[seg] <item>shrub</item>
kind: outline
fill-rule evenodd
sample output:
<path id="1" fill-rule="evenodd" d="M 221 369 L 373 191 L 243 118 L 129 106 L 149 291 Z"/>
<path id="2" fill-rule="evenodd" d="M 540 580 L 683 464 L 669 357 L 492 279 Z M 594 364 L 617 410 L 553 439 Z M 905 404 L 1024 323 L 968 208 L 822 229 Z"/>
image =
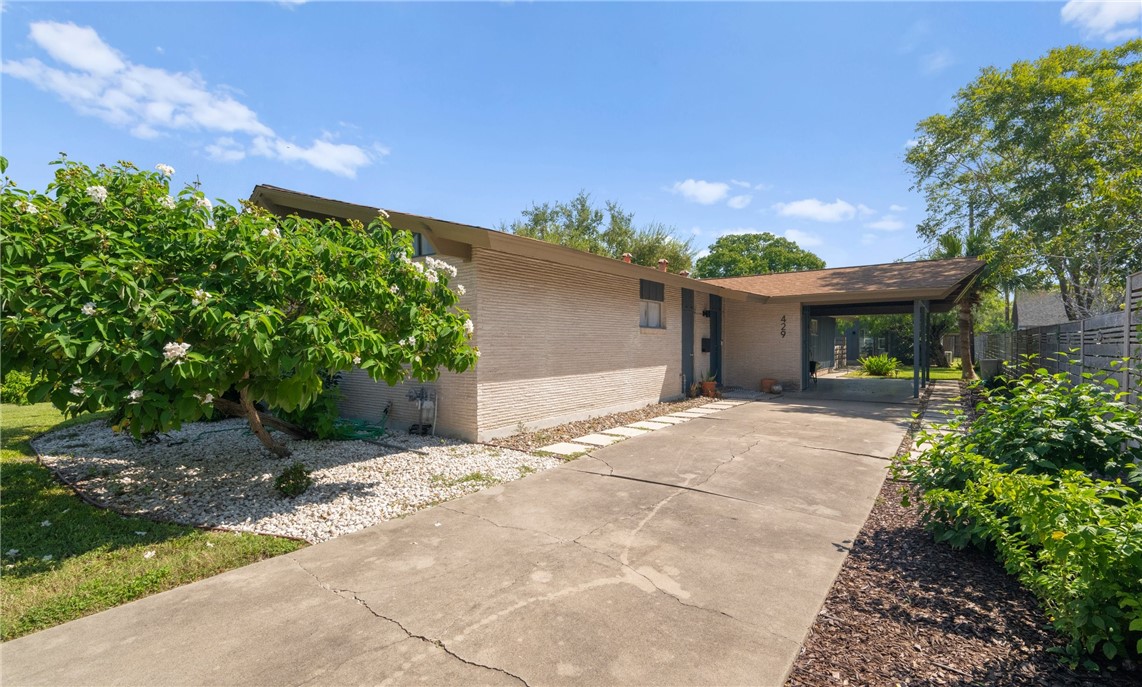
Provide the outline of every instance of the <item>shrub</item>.
<path id="1" fill-rule="evenodd" d="M 1014 378 L 998 377 L 980 389 L 981 400 L 977 416 L 966 435 L 949 437 L 948 441 L 965 449 L 979 452 L 1011 469 L 1018 468 L 1037 474 L 1074 470 L 1107 477 L 1123 477 L 1136 486 L 1142 483 L 1142 475 L 1137 466 L 1142 463 L 1142 410 L 1126 402 L 1125 393 L 1111 391 L 1118 383 L 1104 374 L 1085 373 L 1081 383 L 1072 385 L 1067 373 L 1050 374 L 1041 368 Z"/>
<path id="2" fill-rule="evenodd" d="M 926 454 L 921 460 L 925 467 L 912 472 L 923 489 L 921 509 L 923 518 L 938 540 L 959 548 L 972 544 L 994 550 L 1001 563 L 1040 599 L 1055 628 L 1073 640 L 1066 651 L 1073 664 L 1084 654 L 1100 653 L 1111 659 L 1133 653 L 1142 655 L 1142 578 L 1142 504 L 1135 491 L 1122 483 L 1094 479 L 1081 472 L 1066 470 L 1050 476 L 1005 471 L 1001 465 L 976 454 Z M 963 481 L 963 487 L 955 490 L 939 486 L 941 473 Z"/>
<path id="3" fill-rule="evenodd" d="M 340 397 L 339 385 L 340 374 L 322 376 L 323 389 L 315 401 L 308 406 L 289 411 L 277 410 L 276 414 L 283 419 L 301 427 L 320 439 L 327 440 L 348 438 L 350 432 L 340 420 L 338 401 Z"/>
<path id="4" fill-rule="evenodd" d="M 899 360 L 886 354 L 881 354 L 874 356 L 870 356 L 858 359 L 864 373 L 873 376 L 894 376 L 901 364 Z"/>
<path id="5" fill-rule="evenodd" d="M 959 410 L 949 422 L 917 437 L 917 446 L 928 446 L 916 460 L 900 456 L 893 465 L 894 476 L 910 478 L 921 490 L 921 513 L 926 526 L 939 540 L 958 548 L 971 545 L 994 551 L 1006 568 L 1039 597 L 1055 627 L 1073 640 L 1066 651 L 1073 665 L 1084 655 L 1099 652 L 1109 658 L 1142 653 L 1142 505 L 1137 488 L 1140 474 L 1137 463 L 1142 461 L 1142 413 L 1124 402 L 1123 394 L 1110 391 L 1116 385 L 1104 375 L 1085 375 L 1082 382 L 1070 387 L 1066 373 L 1051 375 L 1041 369 L 1015 378 L 1002 378 L 972 387 L 982 398 L 973 423 Z"/>
<path id="6" fill-rule="evenodd" d="M 293 498 L 305 492 L 313 483 L 311 476 L 312 471 L 308 469 L 300 462 L 294 462 L 281 473 L 275 480 L 275 488 L 284 496 Z"/>
<path id="7" fill-rule="evenodd" d="M 0 384 L 0 403 L 20 405 L 29 405 L 28 391 L 34 386 L 31 375 L 17 370 L 13 370 L 4 374 L 3 380 Z"/>

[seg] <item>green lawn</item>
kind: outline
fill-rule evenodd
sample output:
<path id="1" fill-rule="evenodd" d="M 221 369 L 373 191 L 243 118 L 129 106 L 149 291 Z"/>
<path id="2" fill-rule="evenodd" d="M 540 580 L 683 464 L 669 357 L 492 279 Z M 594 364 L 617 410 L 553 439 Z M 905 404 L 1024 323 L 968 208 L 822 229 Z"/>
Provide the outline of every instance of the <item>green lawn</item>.
<path id="1" fill-rule="evenodd" d="M 958 380 L 962 378 L 962 372 L 959 368 L 943 367 L 931 367 L 929 373 L 929 378 L 933 380 Z M 912 378 L 913 373 L 910 366 L 898 370 L 895 378 L 899 379 L 903 378 L 908 379 Z M 845 376 L 853 377 L 874 378 L 857 369 L 844 375 Z"/>
<path id="2" fill-rule="evenodd" d="M 51 427 L 88 421 L 97 416 L 66 420 L 49 403 L 30 406 L 0 405 L 0 562 L 0 639 L 8 640 L 250 563 L 298 549 L 305 544 L 280 537 L 214 532 L 120 515 L 85 504 L 35 460 L 27 441 Z"/>

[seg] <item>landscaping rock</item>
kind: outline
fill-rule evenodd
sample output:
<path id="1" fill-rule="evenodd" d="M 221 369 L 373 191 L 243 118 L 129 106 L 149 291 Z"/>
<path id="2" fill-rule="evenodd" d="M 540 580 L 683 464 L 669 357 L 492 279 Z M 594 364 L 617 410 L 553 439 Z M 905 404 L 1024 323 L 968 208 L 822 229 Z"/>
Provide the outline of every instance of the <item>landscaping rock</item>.
<path id="1" fill-rule="evenodd" d="M 559 459 L 436 437 L 391 432 L 380 439 L 385 445 L 362 441 L 286 441 L 294 454 L 286 460 L 271 458 L 240 418 L 216 422 L 194 423 L 146 442 L 137 442 L 128 435 L 113 432 L 105 421 L 53 431 L 32 442 L 43 463 L 91 500 L 124 513 L 192 525 L 293 537 L 316 543 L 453 498 L 559 464 Z M 295 460 L 311 471 L 314 484 L 296 498 L 285 498 L 274 489 L 274 479 Z"/>

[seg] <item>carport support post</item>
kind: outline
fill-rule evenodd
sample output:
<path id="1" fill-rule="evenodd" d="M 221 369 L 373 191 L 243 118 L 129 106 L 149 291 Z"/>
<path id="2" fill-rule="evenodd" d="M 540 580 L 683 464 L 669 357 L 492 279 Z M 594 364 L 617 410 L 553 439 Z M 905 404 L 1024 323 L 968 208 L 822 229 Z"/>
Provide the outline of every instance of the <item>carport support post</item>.
<path id="1" fill-rule="evenodd" d="M 801 372 L 801 390 L 806 392 L 809 388 L 810 380 L 809 362 L 811 357 L 809 346 L 810 340 L 810 306 L 802 305 L 801 310 L 801 347 L 802 351 Z"/>
<path id="2" fill-rule="evenodd" d="M 919 300 L 914 300 L 913 317 L 913 352 L 914 356 L 913 375 L 914 398 L 919 398 L 920 382 L 921 346 L 920 332 L 922 325 L 922 302 Z"/>
<path id="3" fill-rule="evenodd" d="M 924 386 L 927 387 L 930 383 L 931 351 L 931 339 L 930 335 L 931 325 L 931 304 L 930 300 L 926 300 L 923 305 L 924 309 L 923 348 L 923 356 Z"/>

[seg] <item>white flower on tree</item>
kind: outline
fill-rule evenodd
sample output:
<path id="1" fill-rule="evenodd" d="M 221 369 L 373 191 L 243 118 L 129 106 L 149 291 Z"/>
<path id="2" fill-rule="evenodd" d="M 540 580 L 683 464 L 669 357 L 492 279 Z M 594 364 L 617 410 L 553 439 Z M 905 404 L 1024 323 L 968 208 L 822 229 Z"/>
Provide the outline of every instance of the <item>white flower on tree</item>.
<path id="1" fill-rule="evenodd" d="M 163 176 L 169 178 L 173 176 L 175 172 L 174 168 L 168 165 L 162 163 L 158 163 L 155 167 Z"/>
<path id="2" fill-rule="evenodd" d="M 361 364 L 361 360 L 360 356 L 355 356 L 353 359 L 353 364 L 355 365 L 359 365 Z"/>
<path id="3" fill-rule="evenodd" d="M 81 313 L 86 316 L 91 316 L 95 315 L 96 311 L 96 306 L 94 302 L 87 302 L 81 309 Z"/>
<path id="4" fill-rule="evenodd" d="M 457 284 L 455 288 L 456 293 L 460 296 L 464 296 L 466 292 L 465 287 L 461 284 Z"/>
<path id="5" fill-rule="evenodd" d="M 200 197 L 195 199 L 195 205 L 200 208 L 204 209 L 208 211 L 212 209 L 212 203 L 208 198 L 204 197 Z"/>
<path id="6" fill-rule="evenodd" d="M 191 345 L 187 343 L 170 342 L 164 346 L 163 353 L 165 359 L 169 361 L 180 361 L 185 358 Z"/>
<path id="7" fill-rule="evenodd" d="M 82 378 L 77 378 L 72 384 L 69 390 L 72 395 L 77 396 L 84 396 L 84 390 L 81 385 L 83 381 Z"/>
<path id="8" fill-rule="evenodd" d="M 392 284 L 389 288 L 390 293 L 394 295 L 398 295 L 400 293 L 400 289 L 398 285 L 394 284 Z"/>
<path id="9" fill-rule="evenodd" d="M 439 281 L 439 277 L 435 271 L 431 269 L 426 271 L 425 276 L 429 283 L 436 283 Z"/>
<path id="10" fill-rule="evenodd" d="M 272 237 L 276 239 L 281 237 L 281 233 L 279 228 L 275 227 L 271 229 L 267 228 L 262 230 L 260 235 L 263 237 Z"/>
<path id="11" fill-rule="evenodd" d="M 208 301 L 211 297 L 211 294 L 200 288 L 195 290 L 192 300 L 192 305 L 198 306 Z"/>
<path id="12" fill-rule="evenodd" d="M 174 198 L 168 195 L 162 197 L 159 201 L 160 205 L 167 209 L 174 209 L 177 204 Z"/>
<path id="13" fill-rule="evenodd" d="M 463 326 L 466 333 L 470 338 L 474 333 L 474 322 L 470 319 L 466 319 Z"/>
<path id="14" fill-rule="evenodd" d="M 213 403 L 214 397 L 211 393 L 206 393 L 208 394 L 202 395 L 195 394 L 195 397 L 203 403 L 208 405 Z"/>
<path id="15" fill-rule="evenodd" d="M 105 202 L 108 196 L 108 192 L 106 188 L 100 185 L 94 185 L 86 188 L 86 194 L 95 202 L 101 204 Z"/>
<path id="16" fill-rule="evenodd" d="M 39 210 L 31 201 L 26 201 L 17 204 L 17 207 L 25 213 L 25 214 L 34 215 L 38 214 Z"/>

